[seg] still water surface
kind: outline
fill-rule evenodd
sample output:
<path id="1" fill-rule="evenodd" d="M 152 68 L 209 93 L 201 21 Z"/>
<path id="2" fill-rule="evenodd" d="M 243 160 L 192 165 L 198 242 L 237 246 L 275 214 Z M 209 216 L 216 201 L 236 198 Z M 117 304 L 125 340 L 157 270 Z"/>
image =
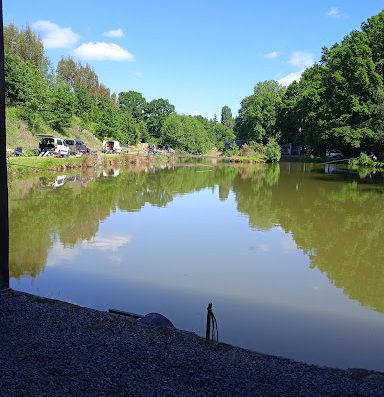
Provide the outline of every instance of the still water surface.
<path id="1" fill-rule="evenodd" d="M 98 178 L 84 175 L 53 180 L 36 176 L 26 180 L 10 180 L 10 271 L 12 288 L 103 310 L 113 308 L 143 314 L 160 311 L 178 327 L 204 335 L 206 306 L 212 300 L 219 327 L 219 340 L 266 353 L 280 355 L 311 363 L 341 367 L 361 367 L 384 370 L 384 181 L 382 177 L 362 178 L 357 174 L 345 173 L 332 166 L 282 163 L 276 166 L 246 166 L 187 164 L 168 169 L 108 172 Z"/>

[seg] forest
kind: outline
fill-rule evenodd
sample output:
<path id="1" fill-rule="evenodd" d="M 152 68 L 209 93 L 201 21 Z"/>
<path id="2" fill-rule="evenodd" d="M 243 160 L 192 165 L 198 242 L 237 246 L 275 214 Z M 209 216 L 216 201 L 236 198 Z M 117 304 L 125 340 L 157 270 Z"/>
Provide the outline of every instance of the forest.
<path id="1" fill-rule="evenodd" d="M 222 106 L 220 121 L 215 115 L 212 120 L 199 116 L 181 115 L 175 112 L 175 108 L 167 99 L 159 98 L 148 102 L 141 93 L 134 91 L 111 93 L 109 88 L 100 83 L 97 75 L 89 64 L 83 65 L 70 57 L 61 59 L 55 69 L 46 56 L 41 38 L 28 27 L 19 28 L 11 24 L 4 28 L 5 60 L 6 106 L 15 109 L 19 118 L 26 121 L 34 133 L 44 132 L 48 127 L 61 132 L 76 121 L 81 127 L 90 131 L 99 139 L 112 138 L 119 140 L 123 144 L 135 144 L 139 142 L 159 143 L 183 152 L 202 154 L 214 148 L 222 150 L 225 142 L 236 137 L 239 146 L 243 145 L 246 153 L 268 150 L 268 146 L 286 143 L 291 143 L 305 153 L 324 156 L 327 149 L 338 149 L 351 156 L 357 156 L 361 151 L 373 152 L 382 160 L 384 148 L 384 11 L 362 23 L 361 29 L 353 31 L 340 41 L 329 48 L 323 47 L 320 61 L 305 70 L 300 79 L 285 87 L 274 80 L 259 82 L 255 85 L 253 93 L 242 100 L 238 114 L 234 118 L 229 106 Z M 236 152 L 237 148 L 233 145 L 231 150 Z"/>

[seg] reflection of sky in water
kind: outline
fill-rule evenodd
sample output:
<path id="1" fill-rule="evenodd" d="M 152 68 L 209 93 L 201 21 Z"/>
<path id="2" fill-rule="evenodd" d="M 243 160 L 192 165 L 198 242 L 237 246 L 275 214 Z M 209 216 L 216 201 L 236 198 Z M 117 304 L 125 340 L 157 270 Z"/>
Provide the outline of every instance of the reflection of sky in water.
<path id="1" fill-rule="evenodd" d="M 95 238 L 77 244 L 72 248 L 65 248 L 57 241 L 49 252 L 46 271 L 33 280 L 24 277 L 19 281 L 12 280 L 12 287 L 105 310 L 111 307 L 143 314 L 156 311 L 166 314 L 178 327 L 195 331 L 203 336 L 205 310 L 209 301 L 213 302 L 223 340 L 261 351 L 322 364 L 342 366 L 361 366 L 384 369 L 378 358 L 384 353 L 384 349 L 380 343 L 384 326 L 383 315 L 362 307 L 350 299 L 331 284 L 325 274 L 309 267 L 309 259 L 296 245 L 291 235 L 278 226 L 266 231 L 250 229 L 247 216 L 238 213 L 233 193 L 224 201 L 218 200 L 218 189 L 205 189 L 197 193 L 177 196 L 165 207 L 160 208 L 146 204 L 140 212 L 115 211 L 100 226 Z"/>

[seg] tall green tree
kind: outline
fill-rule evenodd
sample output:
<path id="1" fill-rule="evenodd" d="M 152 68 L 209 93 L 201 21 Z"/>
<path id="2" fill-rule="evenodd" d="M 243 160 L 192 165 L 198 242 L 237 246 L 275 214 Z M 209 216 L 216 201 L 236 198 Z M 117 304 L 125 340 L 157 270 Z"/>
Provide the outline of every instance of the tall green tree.
<path id="1" fill-rule="evenodd" d="M 23 118 L 29 122 L 33 130 L 39 127 L 40 123 L 48 118 L 50 98 L 50 93 L 48 84 L 43 72 L 30 62 L 23 60 L 20 56 L 16 56 L 6 53 L 5 58 L 5 80 L 6 92 L 5 92 L 7 104 L 18 107 Z"/>
<path id="2" fill-rule="evenodd" d="M 118 96 L 118 100 L 120 109 L 124 110 L 128 110 L 134 119 L 138 122 L 144 120 L 144 116 L 147 106 L 146 100 L 141 93 L 134 91 L 129 91 L 127 92 L 120 92 Z"/>
<path id="3" fill-rule="evenodd" d="M 26 27 L 20 30 L 13 23 L 4 28 L 4 41 L 5 51 L 14 56 L 18 56 L 25 61 L 28 61 L 44 74 L 47 73 L 49 62 L 44 52 L 44 47 L 41 38 L 32 31 L 29 26 Z"/>
<path id="4" fill-rule="evenodd" d="M 340 140 L 343 145 L 353 148 L 359 148 L 364 145 L 368 145 L 375 139 L 375 132 L 370 128 L 369 124 L 376 101 L 375 96 L 383 87 L 383 82 L 381 77 L 376 71 L 367 35 L 363 32 L 354 31 L 345 38 L 340 45 L 335 45 L 324 57 L 324 62 L 327 69 L 325 76 L 325 87 L 323 98 L 327 106 L 323 132 L 325 138 L 331 140 Z"/>
<path id="5" fill-rule="evenodd" d="M 69 126 L 73 115 L 75 102 L 76 98 L 74 94 L 69 85 L 64 82 L 59 82 L 51 89 L 50 108 L 50 112 L 49 120 L 52 127 L 58 130 L 61 130 L 65 127 Z"/>
<path id="6" fill-rule="evenodd" d="M 235 123 L 233 116 L 232 118 L 232 113 L 230 108 L 227 106 L 223 106 L 221 113 L 221 124 L 225 125 L 228 128 L 233 130 Z"/>
<path id="7" fill-rule="evenodd" d="M 117 138 L 121 143 L 126 144 L 137 144 L 140 140 L 141 133 L 139 124 L 136 122 L 129 111 L 125 110 L 126 111 L 120 111 L 120 125 L 119 132 Z"/>
<path id="8" fill-rule="evenodd" d="M 119 112 L 117 108 L 113 105 L 108 95 L 100 95 L 97 99 L 97 105 L 96 109 L 94 113 L 96 124 L 96 134 L 99 139 L 112 138 L 120 136 L 120 129 L 121 125 L 120 121 Z"/>
<path id="9" fill-rule="evenodd" d="M 210 146 L 210 142 L 207 133 L 202 124 L 197 118 L 190 116 L 171 114 L 166 120 L 161 131 L 161 142 L 165 145 L 170 146 L 179 151 L 190 153 L 201 154 L 207 151 Z"/>
<path id="10" fill-rule="evenodd" d="M 240 138 L 246 142 L 253 141 L 265 143 L 270 137 L 274 137 L 278 132 L 275 127 L 277 115 L 280 109 L 285 88 L 276 81 L 264 81 L 256 84 L 253 95 L 247 97 L 241 102 L 241 106 L 238 117 L 236 121 L 236 130 Z"/>
<path id="11" fill-rule="evenodd" d="M 159 137 L 161 129 L 167 117 L 173 113 L 176 108 L 165 99 L 161 98 L 159 99 L 155 99 L 148 103 L 145 108 L 145 118 L 147 126 L 148 132 L 151 136 L 155 137 Z"/>

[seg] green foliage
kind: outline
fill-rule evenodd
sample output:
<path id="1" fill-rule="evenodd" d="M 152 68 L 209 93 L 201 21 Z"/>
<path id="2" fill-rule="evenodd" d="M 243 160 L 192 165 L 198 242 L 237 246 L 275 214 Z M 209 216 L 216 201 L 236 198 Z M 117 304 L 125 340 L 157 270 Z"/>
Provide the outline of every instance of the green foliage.
<path id="1" fill-rule="evenodd" d="M 277 132 L 275 126 L 278 113 L 280 109 L 285 88 L 275 81 L 265 81 L 257 84 L 254 89 L 254 94 L 243 99 L 237 120 L 235 129 L 242 140 L 246 142 L 253 141 L 262 142 L 266 142 L 268 138 L 276 136 Z"/>
<path id="2" fill-rule="evenodd" d="M 379 169 L 383 169 L 384 167 L 384 163 L 380 162 L 374 161 L 371 157 L 364 153 L 361 153 L 359 157 L 360 158 L 350 160 L 349 163 L 353 169 L 357 169 L 360 173 L 360 171 L 365 172 L 361 169 L 367 169 L 366 173 L 367 172 L 373 171 Z"/>
<path id="3" fill-rule="evenodd" d="M 120 124 L 119 133 L 115 137 L 123 144 L 137 144 L 140 140 L 140 130 L 139 126 L 136 122 L 131 114 L 128 110 L 120 111 Z"/>
<path id="4" fill-rule="evenodd" d="M 169 146 L 178 151 L 183 152 L 199 154 L 205 153 L 210 147 L 210 142 L 208 138 L 207 131 L 205 130 L 203 125 L 198 119 L 191 116 L 184 116 L 175 114 L 171 114 L 166 120 L 161 130 L 161 135 L 160 140 L 162 144 Z"/>
<path id="5" fill-rule="evenodd" d="M 374 147 L 378 149 L 382 148 L 384 136 L 384 112 L 383 59 L 384 13 L 383 11 L 362 25 L 363 31 L 354 31 L 345 37 L 343 41 L 323 50 L 321 61 L 303 73 L 299 82 L 292 83 L 288 88 L 284 96 L 276 124 L 281 133 L 282 142 L 290 142 L 297 146 L 303 146 L 310 152 L 322 154 L 326 147 L 335 147 L 351 153 L 357 154 L 360 148 Z"/>
<path id="6" fill-rule="evenodd" d="M 27 157 L 33 157 L 38 155 L 38 150 L 36 149 L 31 148 L 27 148 L 27 149 L 23 151 L 23 155 Z"/>
<path id="7" fill-rule="evenodd" d="M 149 136 L 158 138 L 160 136 L 160 132 L 163 125 L 168 116 L 174 113 L 175 108 L 168 100 L 160 98 L 161 99 L 155 99 L 150 102 L 146 105 L 145 112 L 145 119 Z"/>
<path id="8" fill-rule="evenodd" d="M 46 74 L 49 62 L 44 53 L 44 47 L 41 38 L 32 31 L 29 26 L 20 30 L 12 23 L 4 28 L 4 51 L 10 55 L 17 56 L 24 60 L 29 62 L 41 72 Z"/>
<path id="9" fill-rule="evenodd" d="M 144 120 L 144 114 L 147 107 L 147 103 L 146 100 L 141 93 L 134 91 L 129 91 L 127 92 L 120 92 L 118 96 L 119 107 L 124 110 L 129 111 L 134 119 L 138 122 Z"/>
<path id="10" fill-rule="evenodd" d="M 281 151 L 280 146 L 276 140 L 272 138 L 270 138 L 266 146 L 266 150 L 265 155 L 267 161 L 270 162 L 274 163 L 279 162 L 279 161 L 281 157 Z"/>
<path id="11" fill-rule="evenodd" d="M 51 89 L 50 114 L 50 123 L 52 127 L 58 130 L 63 130 L 63 128 L 69 126 L 71 121 L 76 97 L 74 93 L 70 89 L 69 85 L 62 82 L 60 82 Z"/>
<path id="12" fill-rule="evenodd" d="M 74 108 L 74 113 L 78 116 L 82 118 L 84 122 L 88 122 L 91 118 L 92 106 L 93 102 L 90 94 L 84 86 L 80 85 L 75 85 L 74 90 L 75 99 Z"/>
<path id="13" fill-rule="evenodd" d="M 102 140 L 107 137 L 113 138 L 119 131 L 120 126 L 118 108 L 114 107 L 110 100 L 109 96 L 105 95 L 100 95 L 97 99 L 97 106 L 95 110 L 94 116 L 96 121 L 96 134 L 99 139 Z"/>
<path id="14" fill-rule="evenodd" d="M 241 152 L 236 143 L 234 142 L 232 142 L 229 147 L 225 152 L 225 156 L 230 157 L 232 157 L 239 156 Z"/>
<path id="15" fill-rule="evenodd" d="M 233 130 L 235 123 L 234 118 L 233 120 L 231 109 L 227 106 L 223 106 L 221 113 L 221 124 L 222 124 L 228 128 L 228 129 Z"/>
<path id="16" fill-rule="evenodd" d="M 220 149 L 224 147 L 224 143 L 229 140 L 235 138 L 235 135 L 232 129 L 229 128 L 225 125 L 218 123 L 209 123 L 212 125 L 208 126 L 208 127 L 211 138 L 211 141 L 213 145 Z"/>

